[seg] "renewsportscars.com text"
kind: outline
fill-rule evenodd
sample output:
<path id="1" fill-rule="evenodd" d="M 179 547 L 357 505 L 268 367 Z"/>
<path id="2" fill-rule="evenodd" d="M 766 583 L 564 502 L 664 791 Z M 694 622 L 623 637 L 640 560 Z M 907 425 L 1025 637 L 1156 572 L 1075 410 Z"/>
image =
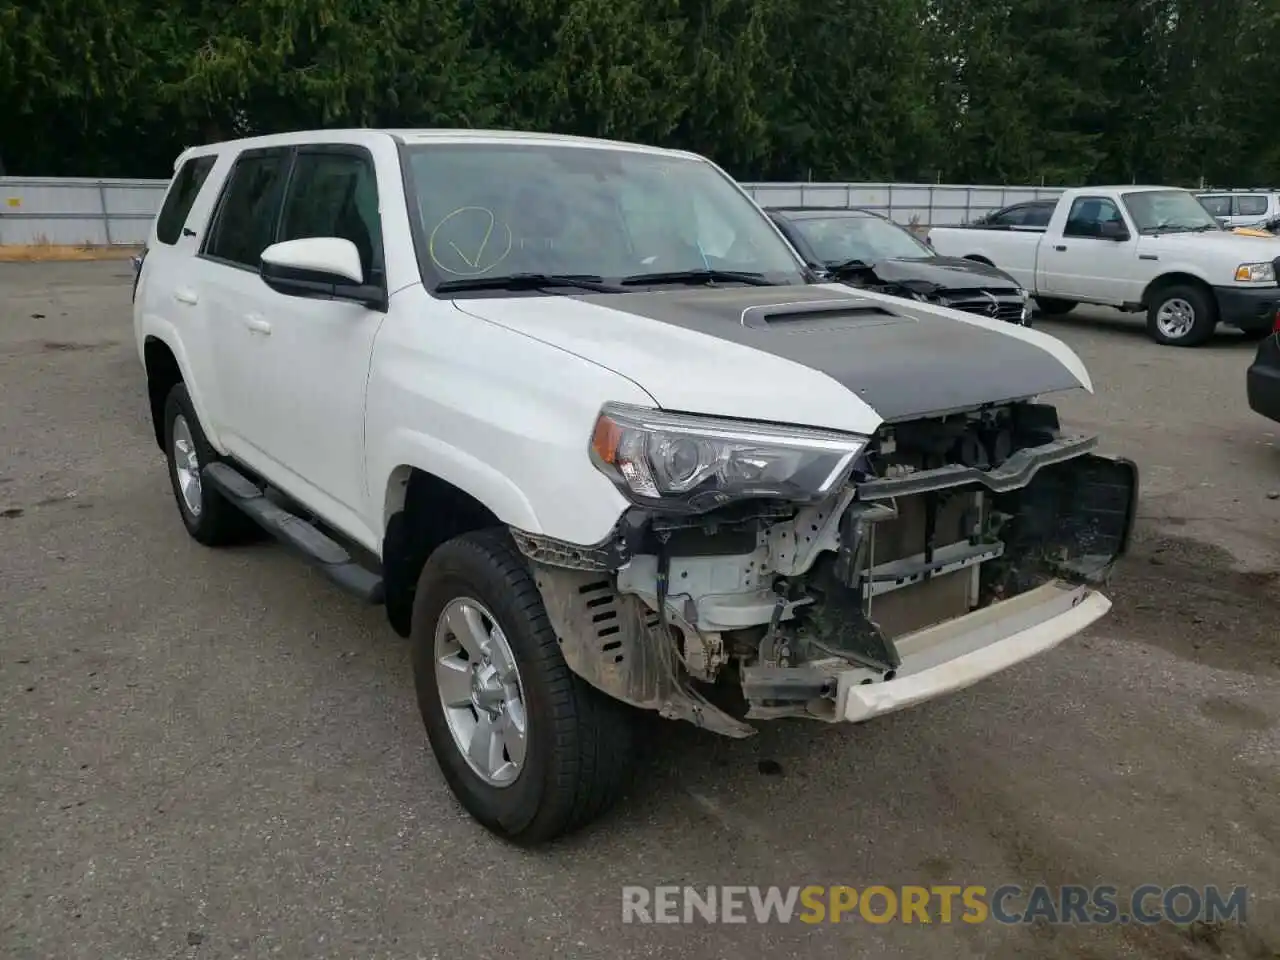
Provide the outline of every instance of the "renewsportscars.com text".
<path id="1" fill-rule="evenodd" d="M 622 919 L 624 923 L 800 923 L 815 924 L 848 922 L 924 924 L 980 923 L 1019 924 L 1138 924 L 1210 922 L 1246 923 L 1247 887 L 1227 888 L 1145 884 L 1123 894 L 1117 886 L 1064 885 L 1060 887 L 1003 885 L 992 888 L 977 885 L 836 886 L 813 885 L 784 887 L 736 886 L 625 886 L 622 891 Z"/>

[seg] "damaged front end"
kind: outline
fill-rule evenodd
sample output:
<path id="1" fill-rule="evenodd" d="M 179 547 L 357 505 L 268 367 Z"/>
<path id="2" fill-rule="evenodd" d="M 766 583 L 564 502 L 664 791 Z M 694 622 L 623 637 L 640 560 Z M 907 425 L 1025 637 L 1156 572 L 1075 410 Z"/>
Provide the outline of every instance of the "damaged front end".
<path id="1" fill-rule="evenodd" d="M 855 261 L 840 265 L 833 273 L 835 279 L 858 288 L 957 310 L 1018 325 L 1029 326 L 1032 313 L 1028 294 L 1010 278 L 995 274 L 994 269 L 972 261 L 954 261 L 937 258 L 933 260 L 882 260 L 871 264 Z M 946 280 L 936 279 L 941 273 Z M 938 263 L 949 264 L 941 268 Z"/>
<path id="2" fill-rule="evenodd" d="M 882 426 L 826 490 L 802 503 L 763 496 L 713 506 L 684 499 L 674 511 L 643 502 L 627 512 L 607 542 L 585 549 L 514 530 L 516 541 L 531 563 L 568 665 L 585 680 L 619 700 L 737 738 L 755 732 L 747 720 L 803 716 L 831 721 L 865 719 L 966 685 L 1065 639 L 1105 612 L 1109 604 L 1097 591 L 1128 546 L 1137 497 L 1137 470 L 1130 461 L 1097 455 L 1092 437 L 1063 435 L 1051 405 L 1017 403 L 952 416 Z M 595 449 L 618 449 L 621 435 L 596 439 Z M 753 453 L 747 459 L 758 467 L 768 458 Z M 812 465 L 821 474 L 829 460 Z"/>

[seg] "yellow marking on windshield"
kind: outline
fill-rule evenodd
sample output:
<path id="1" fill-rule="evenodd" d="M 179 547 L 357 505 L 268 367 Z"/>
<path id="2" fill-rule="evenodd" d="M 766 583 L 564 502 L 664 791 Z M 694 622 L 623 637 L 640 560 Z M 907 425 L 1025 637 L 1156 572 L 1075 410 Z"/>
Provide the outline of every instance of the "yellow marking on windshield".
<path id="1" fill-rule="evenodd" d="M 459 276 L 480 276 L 502 263 L 510 255 L 514 240 L 509 224 L 498 222 L 492 210 L 478 206 L 464 206 L 456 209 L 441 219 L 430 234 L 428 246 L 431 259 L 442 271 Z M 447 240 L 448 245 L 467 269 L 458 270 L 445 264 L 437 253 L 437 236 L 445 225 L 468 213 L 484 218 L 485 224 L 482 238 L 470 256 L 452 239 Z M 495 228 L 506 232 L 506 246 L 502 253 L 485 265 L 485 255 Z"/>

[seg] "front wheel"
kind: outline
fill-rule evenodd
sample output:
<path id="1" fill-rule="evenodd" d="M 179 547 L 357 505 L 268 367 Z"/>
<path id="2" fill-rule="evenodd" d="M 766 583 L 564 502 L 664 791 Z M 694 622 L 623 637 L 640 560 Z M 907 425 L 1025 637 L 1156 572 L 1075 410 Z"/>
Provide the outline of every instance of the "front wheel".
<path id="1" fill-rule="evenodd" d="M 1077 302 L 1063 299 L 1046 297 L 1034 297 L 1035 302 L 1040 312 L 1046 315 L 1065 315 L 1077 306 Z"/>
<path id="2" fill-rule="evenodd" d="M 1164 345 L 1188 347 L 1200 345 L 1210 338 L 1217 324 L 1217 303 L 1207 290 L 1188 284 L 1177 284 L 1158 290 L 1152 294 L 1148 307 L 1148 331 L 1153 340 Z"/>
<path id="3" fill-rule="evenodd" d="M 633 742 L 630 709 L 606 696 L 569 671 L 527 564 L 505 530 L 486 530 L 463 535 L 437 548 L 420 574 L 412 618 L 413 669 L 420 712 L 435 758 L 449 787 L 470 815 L 497 835 L 523 846 L 546 842 L 587 824 L 610 807 L 625 784 Z"/>

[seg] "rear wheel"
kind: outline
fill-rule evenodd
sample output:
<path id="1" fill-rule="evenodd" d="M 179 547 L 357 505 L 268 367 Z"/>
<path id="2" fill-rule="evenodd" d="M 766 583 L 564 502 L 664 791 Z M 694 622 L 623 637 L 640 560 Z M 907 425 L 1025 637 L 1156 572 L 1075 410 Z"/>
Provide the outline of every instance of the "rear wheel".
<path id="1" fill-rule="evenodd" d="M 1148 303 L 1148 331 L 1153 340 L 1164 345 L 1189 347 L 1200 345 L 1210 338 L 1217 324 L 1217 305 L 1212 295 L 1205 289 L 1189 284 L 1175 284 L 1160 289 L 1151 294 Z"/>
<path id="2" fill-rule="evenodd" d="M 585 825 L 610 807 L 626 783 L 632 746 L 631 710 L 606 696 L 569 671 L 530 571 L 504 529 L 467 533 L 437 548 L 423 568 L 416 593 L 411 632 L 416 692 L 427 736 L 447 784 L 469 814 L 495 834 L 524 846 L 545 842 Z"/>
<path id="3" fill-rule="evenodd" d="M 1074 301 L 1063 299 L 1047 297 L 1034 297 L 1035 302 L 1041 313 L 1048 315 L 1065 315 L 1074 309 L 1078 304 Z"/>
<path id="4" fill-rule="evenodd" d="M 165 446 L 171 483 L 181 518 L 189 534 L 197 541 L 207 546 L 226 545 L 256 538 L 259 532 L 254 522 L 209 485 L 203 483 L 202 468 L 218 458 L 202 430 L 185 384 L 180 382 L 171 389 L 165 404 Z"/>

